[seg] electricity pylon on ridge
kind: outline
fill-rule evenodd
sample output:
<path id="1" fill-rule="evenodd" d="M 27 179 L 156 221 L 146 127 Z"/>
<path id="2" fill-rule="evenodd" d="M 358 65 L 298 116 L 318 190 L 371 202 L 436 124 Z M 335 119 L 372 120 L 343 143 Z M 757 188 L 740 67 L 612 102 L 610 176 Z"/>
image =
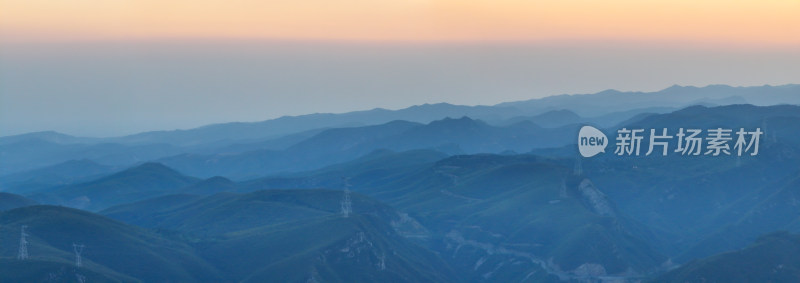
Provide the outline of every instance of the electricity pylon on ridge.
<path id="1" fill-rule="evenodd" d="M 75 253 L 75 263 L 76 267 L 81 267 L 82 265 L 82 260 L 81 255 L 85 245 L 81 244 L 80 245 L 78 244 L 73 243 L 73 249 Z"/>
<path id="2" fill-rule="evenodd" d="M 352 213 L 352 205 L 350 197 L 350 192 L 349 188 L 350 186 L 349 182 L 349 178 L 343 177 L 343 185 L 344 187 L 343 198 L 340 203 L 342 216 L 346 218 Z"/>
<path id="3" fill-rule="evenodd" d="M 24 224 L 21 228 L 19 247 L 18 254 L 18 259 L 20 260 L 24 260 L 28 259 L 29 255 L 28 254 L 27 244 L 28 244 L 27 238 L 28 234 L 25 231 L 28 226 Z"/>

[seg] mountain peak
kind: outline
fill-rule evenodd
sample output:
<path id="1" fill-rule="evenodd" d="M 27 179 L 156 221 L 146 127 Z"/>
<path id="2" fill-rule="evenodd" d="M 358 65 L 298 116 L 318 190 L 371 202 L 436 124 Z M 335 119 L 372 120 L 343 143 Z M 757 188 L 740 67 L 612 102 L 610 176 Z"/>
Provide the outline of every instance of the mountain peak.
<path id="1" fill-rule="evenodd" d="M 230 179 L 220 176 L 216 176 L 212 177 L 202 181 L 202 182 L 219 183 L 233 183 Z"/>
<path id="2" fill-rule="evenodd" d="M 463 116 L 459 118 L 446 117 L 445 119 L 442 120 L 451 120 L 468 121 L 474 121 L 474 120 L 467 116 Z"/>
<path id="3" fill-rule="evenodd" d="M 22 134 L 17 135 L 5 136 L 0 137 L 0 144 L 5 144 L 24 141 L 28 142 L 32 140 L 37 140 L 49 142 L 54 143 L 76 143 L 80 141 L 87 140 L 84 138 L 80 138 L 58 132 L 54 131 L 41 131 L 39 132 L 34 132 Z"/>
<path id="4" fill-rule="evenodd" d="M 558 110 L 554 110 L 542 113 L 532 118 L 537 119 L 555 119 L 576 120 L 580 120 L 581 118 L 579 115 L 572 111 L 567 109 L 562 109 Z"/>
<path id="5" fill-rule="evenodd" d="M 55 189 L 51 194 L 63 205 L 81 209 L 94 210 L 101 209 L 127 202 L 136 201 L 146 198 L 166 194 L 175 193 L 179 189 L 197 182 L 196 178 L 184 175 L 162 164 L 153 162 L 148 162 L 90 182 L 75 184 Z"/>
<path id="6" fill-rule="evenodd" d="M 662 90 L 662 92 L 667 92 L 676 90 L 680 90 L 686 87 L 676 84 L 674 84 Z"/>
<path id="7" fill-rule="evenodd" d="M 137 166 L 118 172 L 103 179 L 112 179 L 134 177 L 136 178 L 141 177 L 153 178 L 152 177 L 176 179 L 183 179 L 188 180 L 194 178 L 186 176 L 172 168 L 157 162 L 147 162 Z"/>
<path id="8" fill-rule="evenodd" d="M 462 116 L 461 118 L 455 118 L 449 117 L 431 122 L 427 126 L 427 128 L 432 129 L 469 129 L 476 128 L 484 126 L 489 126 L 481 120 L 476 120 L 466 116 Z"/>
<path id="9" fill-rule="evenodd" d="M 177 173 L 175 170 L 161 163 L 157 162 L 147 162 L 138 166 L 128 169 L 131 170 L 148 170 L 167 171 L 171 171 Z"/>
<path id="10" fill-rule="evenodd" d="M 209 195 L 220 192 L 232 190 L 236 187 L 236 183 L 227 178 L 220 176 L 215 176 L 210 178 L 209 178 L 190 185 L 181 189 L 181 192 L 190 194 Z"/>
<path id="11" fill-rule="evenodd" d="M 473 124 L 479 121 L 466 116 L 461 116 L 463 117 L 457 118 L 447 117 L 443 119 L 431 122 L 429 125 L 440 124 L 451 124 L 449 125 L 458 124 Z"/>
<path id="12" fill-rule="evenodd" d="M 607 89 L 605 90 L 604 90 L 595 94 L 596 95 L 600 95 L 615 94 L 622 93 L 621 91 L 614 89 Z"/>
<path id="13" fill-rule="evenodd" d="M 675 112 L 677 113 L 681 113 L 683 112 L 688 113 L 692 113 L 698 111 L 705 111 L 709 109 L 709 107 L 702 105 L 692 105 L 694 106 L 690 106 L 677 111 Z"/>

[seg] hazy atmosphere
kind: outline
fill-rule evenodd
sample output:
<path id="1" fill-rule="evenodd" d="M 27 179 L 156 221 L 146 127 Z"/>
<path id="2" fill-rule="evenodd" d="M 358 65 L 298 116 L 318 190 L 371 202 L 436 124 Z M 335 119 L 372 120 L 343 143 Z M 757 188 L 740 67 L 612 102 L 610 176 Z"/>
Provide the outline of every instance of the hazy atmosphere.
<path id="1" fill-rule="evenodd" d="M 263 282 L 644 283 L 800 283 L 800 13 L 799 0 L 298 0 L 0 0 L 0 282 Z"/>
<path id="2" fill-rule="evenodd" d="M 734 2 L 653 1 L 643 5 L 637 1 L 607 1 L 600 5 L 590 1 L 566 1 L 558 5 L 540 1 L 402 1 L 318 1 L 301 5 L 274 1 L 240 1 L 235 5 L 223 5 L 218 1 L 115 1 L 33 1 L 1 0 L 0 8 L 0 136 L 47 130 L 87 136 L 113 136 L 145 131 L 195 127 L 209 123 L 264 120 L 281 116 L 323 112 L 344 112 L 378 107 L 396 109 L 424 103 L 489 104 L 567 93 L 592 93 L 611 88 L 628 91 L 656 91 L 674 84 L 702 86 L 719 83 L 739 86 L 792 84 L 800 75 L 800 54 L 796 34 L 800 33 L 795 15 L 800 7 L 795 1 Z"/>

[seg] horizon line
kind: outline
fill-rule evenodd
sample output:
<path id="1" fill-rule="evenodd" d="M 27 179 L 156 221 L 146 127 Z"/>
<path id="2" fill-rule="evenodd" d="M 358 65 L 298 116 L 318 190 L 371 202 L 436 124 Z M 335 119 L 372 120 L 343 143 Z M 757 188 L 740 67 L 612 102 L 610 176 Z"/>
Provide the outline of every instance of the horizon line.
<path id="1" fill-rule="evenodd" d="M 314 115 L 339 115 L 343 114 L 381 110 L 390 111 L 398 111 L 415 107 L 430 105 L 443 105 L 473 107 L 494 107 L 502 104 L 540 100 L 553 97 L 568 96 L 595 95 L 606 92 L 612 91 L 622 93 L 639 93 L 644 94 L 661 92 L 675 87 L 686 88 L 705 88 L 719 86 L 734 88 L 769 87 L 777 87 L 798 86 L 800 83 L 789 83 L 777 85 L 766 84 L 758 85 L 748 85 L 710 84 L 703 86 L 673 84 L 667 87 L 654 91 L 630 90 L 606 89 L 591 93 L 566 93 L 549 95 L 541 97 L 522 100 L 507 101 L 494 104 L 455 104 L 447 102 L 442 102 L 415 104 L 403 107 L 393 108 L 374 107 L 374 108 L 341 112 L 318 112 L 295 115 L 283 115 L 278 117 L 251 121 L 231 121 L 206 124 L 194 127 L 159 130 L 151 130 L 136 132 L 130 134 L 107 136 L 79 136 L 53 130 L 46 130 L 36 131 L 0 136 L 0 138 L 4 138 L 42 133 L 53 133 L 78 138 L 102 139 L 126 137 L 145 133 L 168 132 L 187 131 L 216 125 L 235 124 L 246 124 L 266 122 L 279 119 L 299 117 Z M 552 111 L 566 110 L 564 109 L 553 109 Z"/>

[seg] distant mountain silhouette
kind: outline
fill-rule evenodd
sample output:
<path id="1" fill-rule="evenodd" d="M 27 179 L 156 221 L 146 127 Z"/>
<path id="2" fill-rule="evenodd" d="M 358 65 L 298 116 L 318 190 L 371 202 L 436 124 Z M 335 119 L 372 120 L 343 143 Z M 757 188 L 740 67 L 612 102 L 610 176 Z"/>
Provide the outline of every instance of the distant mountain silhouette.
<path id="1" fill-rule="evenodd" d="M 571 124 L 588 122 L 589 120 L 582 117 L 569 110 L 555 110 L 532 116 L 523 116 L 513 117 L 503 122 L 509 125 L 524 121 L 529 121 L 539 126 L 547 128 L 553 128 Z"/>
<path id="2" fill-rule="evenodd" d="M 0 153 L 3 157 L 0 167 L 0 176 L 23 172 L 55 165 L 72 160 L 85 160 L 110 166 L 127 166 L 149 160 L 181 153 L 183 150 L 177 147 L 162 143 L 134 145 L 126 145 L 102 142 L 98 143 L 63 143 L 51 141 L 47 139 L 32 138 L 32 139 L 16 141 L 0 145 Z M 0 139 L 12 138 L 14 137 L 5 137 Z"/>
<path id="3" fill-rule="evenodd" d="M 230 180 L 224 177 L 216 176 L 189 185 L 180 189 L 179 191 L 187 194 L 202 195 L 209 195 L 220 192 L 229 191 L 236 191 L 237 184 Z"/>
<path id="4" fill-rule="evenodd" d="M 529 122 L 523 122 L 503 127 L 492 126 L 482 121 L 464 117 L 456 119 L 450 118 L 435 121 L 425 125 L 406 121 L 395 121 L 381 125 L 349 128 L 330 129 L 322 132 L 281 151 L 264 150 L 232 154 L 207 155 L 187 154 L 162 159 L 158 161 L 191 175 L 205 177 L 220 175 L 237 179 L 248 179 L 276 173 L 311 170 L 334 164 L 352 160 L 376 150 L 385 149 L 400 151 L 427 149 L 444 152 L 449 154 L 498 153 L 506 151 L 527 152 L 535 148 L 560 146 L 571 141 L 579 125 L 572 125 L 551 129 L 542 128 Z"/>
<path id="5" fill-rule="evenodd" d="M 53 131 L 44 131 L 40 132 L 35 132 L 17 135 L 0 137 L 0 146 L 23 142 L 41 141 L 59 144 L 69 144 L 92 143 L 100 142 L 103 139 L 97 138 L 93 138 L 77 137 Z"/>
<path id="6" fill-rule="evenodd" d="M 541 111 L 545 109 L 567 109 L 586 117 L 598 116 L 614 112 L 654 107 L 670 107 L 681 108 L 698 104 L 710 106 L 747 103 L 762 106 L 781 104 L 800 104 L 800 85 L 791 84 L 778 86 L 738 87 L 733 87 L 725 85 L 711 85 L 704 87 L 682 86 L 675 85 L 657 92 L 623 92 L 615 90 L 608 90 L 593 94 L 548 96 L 544 98 L 517 102 L 510 102 L 498 104 L 497 106 L 517 108 L 527 112 Z"/>
<path id="7" fill-rule="evenodd" d="M 198 182 L 196 178 L 185 176 L 170 168 L 158 163 L 147 163 L 89 182 L 57 187 L 34 194 L 30 197 L 46 203 L 55 203 L 72 207 L 90 210 L 96 210 L 119 204 L 143 199 L 161 195 L 176 193 L 179 189 Z"/>
<path id="8" fill-rule="evenodd" d="M 102 165 L 87 159 L 72 160 L 47 167 L 4 176 L 0 180 L 0 188 L 5 191 L 17 193 L 29 193 L 50 187 L 88 181 L 101 176 L 112 172 L 115 168 L 111 166 Z"/>
<path id="9" fill-rule="evenodd" d="M 694 105 L 710 106 L 748 103 L 756 105 L 770 105 L 783 103 L 800 104 L 800 85 L 745 87 L 733 87 L 721 85 L 712 85 L 704 87 L 689 87 L 675 86 L 656 92 L 623 92 L 610 90 L 592 94 L 570 95 L 560 95 L 524 101 L 502 103 L 494 106 L 462 106 L 443 103 L 420 105 L 398 110 L 377 109 L 336 114 L 313 114 L 298 116 L 288 116 L 260 122 L 214 124 L 192 129 L 182 130 L 146 132 L 122 137 L 106 138 L 79 138 L 52 132 L 43 132 L 12 136 L 0 137 L 0 151 L 4 158 L 0 165 L 0 176 L 52 165 L 74 159 L 88 159 L 105 165 L 124 166 L 179 154 L 219 154 L 266 150 L 280 151 L 326 128 L 347 128 L 383 124 L 398 120 L 425 124 L 448 117 L 468 117 L 494 125 L 507 125 L 541 115 L 537 120 L 546 128 L 566 125 L 576 120 L 565 116 L 560 119 L 547 118 L 549 111 L 569 111 L 585 118 L 578 122 L 607 126 L 614 125 L 643 113 L 664 113 L 676 109 Z M 448 151 L 458 150 L 451 147 Z"/>
<path id="10" fill-rule="evenodd" d="M 169 143 L 175 145 L 188 145 L 226 140 L 248 140 L 280 137 L 288 134 L 323 128 L 348 127 L 381 124 L 396 120 L 402 120 L 420 123 L 427 123 L 447 117 L 456 117 L 467 116 L 493 123 L 519 116 L 537 115 L 553 110 L 565 109 L 586 117 L 593 117 L 632 110 L 659 107 L 679 108 L 699 104 L 708 106 L 749 103 L 757 105 L 792 104 L 800 104 L 800 85 L 765 86 L 753 87 L 733 87 L 722 85 L 712 85 L 704 87 L 678 86 L 676 85 L 657 92 L 624 92 L 609 90 L 592 94 L 570 95 L 558 95 L 524 101 L 503 103 L 492 106 L 463 106 L 444 103 L 420 105 L 398 110 L 377 109 L 336 114 L 313 114 L 280 118 L 261 122 L 216 124 L 188 130 L 148 132 L 114 139 L 115 142 L 140 144 L 145 143 Z M 630 117 L 620 117 L 616 122 Z"/>

